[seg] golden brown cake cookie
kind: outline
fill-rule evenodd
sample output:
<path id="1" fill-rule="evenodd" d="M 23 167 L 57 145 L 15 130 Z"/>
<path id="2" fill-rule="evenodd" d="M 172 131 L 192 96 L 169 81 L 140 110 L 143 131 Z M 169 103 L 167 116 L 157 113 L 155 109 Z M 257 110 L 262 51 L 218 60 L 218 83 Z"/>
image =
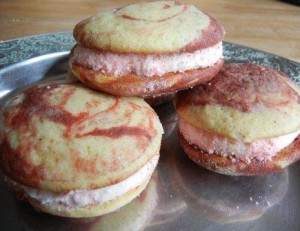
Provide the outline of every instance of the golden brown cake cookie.
<path id="1" fill-rule="evenodd" d="M 299 135 L 300 131 L 300 90 L 285 74 L 269 67 L 265 67 L 254 64 L 226 64 L 219 74 L 208 83 L 177 94 L 175 100 L 175 104 L 179 117 L 180 142 L 188 156 L 200 165 L 217 172 L 232 175 L 252 175 L 276 172 L 297 161 L 300 157 Z"/>
<path id="2" fill-rule="evenodd" d="M 158 162 L 162 132 L 162 126 L 156 114 L 143 99 L 132 97 L 116 97 L 93 91 L 79 83 L 69 83 L 55 82 L 33 86 L 14 96 L 5 105 L 1 117 L 3 130 L 0 142 L 0 167 L 12 188 L 20 194 L 39 210 L 60 216 L 81 217 L 95 216 L 110 212 L 126 204 L 138 195 L 146 186 Z"/>
<path id="3" fill-rule="evenodd" d="M 191 5 L 164 1 L 136 4 L 98 14 L 82 21 L 76 25 L 73 32 L 77 45 L 73 48 L 70 58 L 70 67 L 74 75 L 89 87 L 115 95 L 126 96 L 149 96 L 165 94 L 188 88 L 207 81 L 214 77 L 223 65 L 222 42 L 224 35 L 224 30 L 216 20 Z"/>

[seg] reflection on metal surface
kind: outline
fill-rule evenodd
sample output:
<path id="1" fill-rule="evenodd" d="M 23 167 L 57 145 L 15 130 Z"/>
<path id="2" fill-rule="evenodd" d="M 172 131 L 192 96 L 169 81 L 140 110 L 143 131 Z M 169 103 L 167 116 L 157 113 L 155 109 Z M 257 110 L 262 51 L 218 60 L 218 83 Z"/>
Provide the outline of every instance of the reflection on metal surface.
<path id="1" fill-rule="evenodd" d="M 0 92 L 0 98 L 2 98 L 7 95 L 12 91 L 10 90 L 4 90 Z"/>
<path id="2" fill-rule="evenodd" d="M 172 145 L 169 141 L 170 141 L 170 137 L 174 131 L 176 127 L 177 116 L 175 112 L 171 113 L 173 108 L 171 103 L 160 106 L 158 110 L 164 129 L 165 133 L 163 138 L 162 145 L 160 153 L 160 157 L 159 164 L 157 168 L 158 174 L 158 206 L 156 207 L 154 216 L 149 226 L 158 225 L 162 225 L 166 223 L 171 223 L 184 213 L 187 209 L 187 205 L 178 189 L 176 184 L 173 179 L 172 165 L 173 153 L 174 155 Z"/>

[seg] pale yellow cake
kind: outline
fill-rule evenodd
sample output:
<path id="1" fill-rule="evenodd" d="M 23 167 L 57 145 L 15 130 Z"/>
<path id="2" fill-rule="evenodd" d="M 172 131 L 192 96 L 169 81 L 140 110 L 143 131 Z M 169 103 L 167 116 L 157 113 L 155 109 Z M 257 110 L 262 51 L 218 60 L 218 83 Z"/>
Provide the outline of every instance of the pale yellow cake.
<path id="1" fill-rule="evenodd" d="M 201 31 L 209 26 L 211 20 L 207 15 L 200 11 L 192 5 L 178 4 L 172 2 L 162 1 L 157 2 L 143 3 L 131 5 L 120 9 L 114 9 L 110 11 L 100 13 L 85 20 L 76 25 L 74 32 L 74 36 L 79 44 L 83 44 L 87 47 L 118 52 L 143 53 L 160 53 L 175 52 L 201 37 Z"/>

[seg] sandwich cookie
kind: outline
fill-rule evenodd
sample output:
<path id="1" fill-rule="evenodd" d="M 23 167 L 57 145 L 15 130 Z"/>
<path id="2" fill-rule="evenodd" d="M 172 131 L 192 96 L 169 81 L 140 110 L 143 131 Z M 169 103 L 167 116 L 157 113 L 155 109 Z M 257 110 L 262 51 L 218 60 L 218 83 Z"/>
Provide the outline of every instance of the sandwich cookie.
<path id="1" fill-rule="evenodd" d="M 111 212 L 126 204 L 141 193 L 146 186 L 157 164 L 163 130 L 157 115 L 143 99 L 132 97 L 116 97 L 96 92 L 79 83 L 71 83 L 54 82 L 34 86 L 25 90 L 11 98 L 5 105 L 1 116 L 2 128 L 0 144 L 0 168 L 7 180 L 12 190 L 20 197 L 26 200 L 38 210 L 56 215 L 70 217 L 89 217 L 96 216 Z"/>
<path id="2" fill-rule="evenodd" d="M 75 76 L 89 87 L 115 95 L 124 96 L 141 96 L 145 97 L 162 95 L 185 89 L 210 80 L 218 73 L 223 64 L 222 47 L 222 40 L 224 36 L 224 29 L 216 20 L 191 5 L 164 1 L 137 4 L 101 13 L 84 20 L 77 24 L 73 32 L 74 37 L 77 42 L 70 55 L 70 69 Z"/>
<path id="3" fill-rule="evenodd" d="M 265 67 L 254 64 L 226 64 L 220 73 L 211 82 L 177 94 L 175 100 L 175 106 L 179 116 L 179 140 L 187 155 L 198 164 L 215 172 L 232 175 L 252 175 L 270 173 L 279 171 L 300 159 L 300 89 L 285 74 L 269 67 Z"/>

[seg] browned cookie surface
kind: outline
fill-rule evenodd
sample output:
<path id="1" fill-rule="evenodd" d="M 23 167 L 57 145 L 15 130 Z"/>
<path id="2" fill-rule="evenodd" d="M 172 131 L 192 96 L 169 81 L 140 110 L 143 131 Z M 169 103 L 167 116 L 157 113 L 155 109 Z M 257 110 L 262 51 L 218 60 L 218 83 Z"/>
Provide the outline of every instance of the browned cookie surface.
<path id="1" fill-rule="evenodd" d="M 107 93 L 120 96 L 124 95 L 131 96 L 149 96 L 173 93 L 179 90 L 186 89 L 202 83 L 204 83 L 212 79 L 221 69 L 223 64 L 223 60 L 219 60 L 214 66 L 202 69 L 190 70 L 180 73 L 168 73 L 162 76 L 154 76 L 150 78 L 142 78 L 139 76 L 132 74 L 120 77 L 105 75 L 100 72 L 96 72 L 90 69 L 85 68 L 78 64 L 74 64 L 71 66 L 74 74 L 79 79 L 85 84 L 93 89 L 100 90 Z"/>

